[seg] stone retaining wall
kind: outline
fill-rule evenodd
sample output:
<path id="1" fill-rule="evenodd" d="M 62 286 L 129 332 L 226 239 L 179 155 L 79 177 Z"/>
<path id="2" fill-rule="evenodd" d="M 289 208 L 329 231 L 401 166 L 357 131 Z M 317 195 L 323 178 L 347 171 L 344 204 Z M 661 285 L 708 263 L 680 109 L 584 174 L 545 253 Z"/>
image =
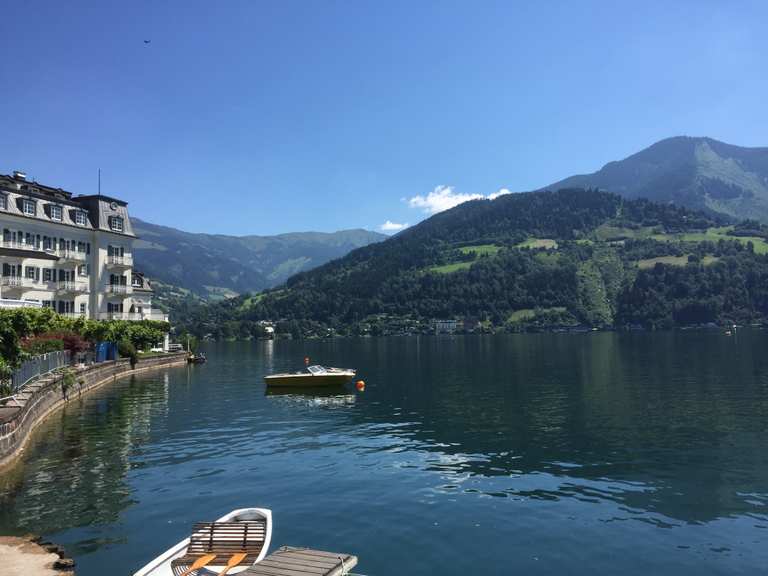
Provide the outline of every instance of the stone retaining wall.
<path id="1" fill-rule="evenodd" d="M 65 399 L 61 385 L 61 377 L 56 378 L 49 384 L 34 391 L 19 410 L 0 426 L 0 467 L 7 465 L 20 454 L 31 432 L 48 415 L 71 400 L 79 398 L 83 394 L 117 378 L 150 370 L 186 363 L 186 352 L 140 359 L 133 371 L 128 359 L 103 362 L 76 371 L 76 382 L 67 392 Z"/>

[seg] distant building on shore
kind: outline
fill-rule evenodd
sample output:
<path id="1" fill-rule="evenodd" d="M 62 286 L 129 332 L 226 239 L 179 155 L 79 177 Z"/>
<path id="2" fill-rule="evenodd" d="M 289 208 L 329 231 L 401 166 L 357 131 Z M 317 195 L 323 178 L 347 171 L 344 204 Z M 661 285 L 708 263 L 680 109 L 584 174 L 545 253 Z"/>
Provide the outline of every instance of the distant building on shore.
<path id="1" fill-rule="evenodd" d="M 167 320 L 167 314 L 152 308 L 152 289 L 148 279 L 133 269 L 133 244 L 136 239 L 125 201 L 102 195 L 88 195 L 74 196 L 69 192 L 30 181 L 21 171 L 8 175 L 0 175 L 0 226 L 2 233 L 0 244 L 0 307 L 37 306 L 49 307 L 64 315 L 94 319 Z"/>
<path id="2" fill-rule="evenodd" d="M 455 333 L 457 329 L 459 324 L 457 320 L 452 319 L 448 320 L 433 320 L 433 328 L 436 334 L 451 334 Z"/>

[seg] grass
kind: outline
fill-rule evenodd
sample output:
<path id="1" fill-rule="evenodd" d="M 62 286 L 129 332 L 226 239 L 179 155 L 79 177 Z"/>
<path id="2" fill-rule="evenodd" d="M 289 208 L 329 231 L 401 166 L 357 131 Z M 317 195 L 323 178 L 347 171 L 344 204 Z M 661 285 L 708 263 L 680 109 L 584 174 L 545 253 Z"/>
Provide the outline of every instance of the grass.
<path id="1" fill-rule="evenodd" d="M 556 241 L 552 239 L 529 238 L 522 242 L 521 242 L 516 245 L 517 248 L 532 249 L 542 248 L 547 249 L 557 249 L 558 245 Z"/>
<path id="2" fill-rule="evenodd" d="M 755 253 L 760 254 L 768 254 L 768 243 L 765 239 L 758 237 L 745 237 L 729 236 L 728 233 L 733 227 L 728 226 L 724 227 L 716 227 L 710 228 L 703 232 L 698 232 L 675 234 L 655 234 L 649 237 L 658 241 L 672 241 L 695 242 L 701 242 L 706 241 L 717 242 L 721 239 L 727 241 L 737 241 L 745 245 L 749 242 L 753 243 Z"/>
<path id="3" fill-rule="evenodd" d="M 534 309 L 521 309 L 513 312 L 508 316 L 507 321 L 509 323 L 517 323 L 534 319 L 537 315 L 537 311 Z M 554 312 L 562 313 L 566 311 L 566 307 L 553 307 L 549 308 L 543 308 L 538 310 L 543 313 Z"/>
<path id="4" fill-rule="evenodd" d="M 473 260 L 468 262 L 462 262 L 452 263 L 444 265 L 439 266 L 435 266 L 428 268 L 428 271 L 440 274 L 447 274 L 466 269 L 470 268 L 475 262 Z"/>
<path id="5" fill-rule="evenodd" d="M 637 263 L 639 269 L 649 269 L 654 267 L 657 263 L 675 266 L 684 266 L 688 264 L 688 255 L 681 256 L 666 256 L 640 260 Z M 719 260 L 719 258 L 715 256 L 707 255 L 701 260 L 701 264 L 705 266 L 711 265 Z"/>
<path id="6" fill-rule="evenodd" d="M 611 224 L 603 224 L 595 229 L 594 234 L 598 241 L 605 241 L 621 239 L 643 239 L 653 237 L 654 227 L 645 227 L 634 229 L 609 225 Z"/>
<path id="7" fill-rule="evenodd" d="M 688 262 L 688 255 L 681 256 L 665 256 L 639 260 L 637 263 L 639 269 L 648 269 L 652 268 L 657 264 L 665 264 L 675 266 L 685 266 Z"/>
<path id="8" fill-rule="evenodd" d="M 450 263 L 444 265 L 434 266 L 427 269 L 428 272 L 432 272 L 440 274 L 448 274 L 469 268 L 475 263 L 479 257 L 492 257 L 498 254 L 502 247 L 494 244 L 482 244 L 484 245 L 464 246 L 457 249 L 464 254 L 474 254 L 475 258 L 471 261 Z"/>
<path id="9" fill-rule="evenodd" d="M 465 254 L 475 253 L 478 257 L 483 256 L 494 256 L 501 250 L 500 246 L 493 244 L 483 244 L 485 245 L 468 246 L 460 247 L 458 250 Z"/>

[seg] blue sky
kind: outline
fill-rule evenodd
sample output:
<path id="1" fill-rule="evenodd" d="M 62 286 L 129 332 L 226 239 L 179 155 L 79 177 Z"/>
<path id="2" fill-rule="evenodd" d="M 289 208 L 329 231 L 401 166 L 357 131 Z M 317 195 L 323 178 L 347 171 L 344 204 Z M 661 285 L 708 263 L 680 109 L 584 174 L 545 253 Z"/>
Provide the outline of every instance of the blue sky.
<path id="1" fill-rule="evenodd" d="M 99 166 L 102 170 L 102 192 L 126 199 L 134 216 L 192 231 L 238 234 L 260 234 L 359 227 L 376 229 L 387 221 L 412 224 L 461 197 L 538 188 L 575 173 L 590 172 L 672 134 L 703 135 L 746 146 L 768 145 L 767 1 L 564 2 L 284 1 L 4 1 L 0 49 L 2 137 L 0 141 L 0 173 L 21 169 L 42 182 L 80 193 L 95 193 Z"/>

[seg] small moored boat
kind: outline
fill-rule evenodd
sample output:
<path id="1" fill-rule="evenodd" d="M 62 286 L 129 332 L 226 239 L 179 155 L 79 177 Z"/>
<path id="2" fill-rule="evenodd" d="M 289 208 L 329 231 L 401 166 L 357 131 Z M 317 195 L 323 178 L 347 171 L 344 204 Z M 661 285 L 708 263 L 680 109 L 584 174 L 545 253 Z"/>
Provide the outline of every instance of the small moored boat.
<path id="1" fill-rule="evenodd" d="M 356 371 L 352 369 L 325 367 L 318 365 L 314 365 L 306 368 L 305 370 L 293 373 L 284 373 L 265 376 L 264 379 L 267 386 L 296 386 L 305 387 L 328 386 L 337 386 L 345 384 L 355 376 Z"/>
<path id="2" fill-rule="evenodd" d="M 190 537 L 181 541 L 137 571 L 133 576 L 178 576 L 189 574 L 196 576 L 214 576 L 222 573 L 235 574 L 242 572 L 262 560 L 268 551 L 272 534 L 272 517 L 270 509 L 256 508 L 245 508 L 232 511 L 214 522 L 201 523 L 195 524 Z"/>
<path id="3" fill-rule="evenodd" d="M 196 354 L 190 354 L 187 358 L 187 362 L 191 364 L 203 364 L 207 362 L 207 359 L 204 353 L 198 353 Z"/>

